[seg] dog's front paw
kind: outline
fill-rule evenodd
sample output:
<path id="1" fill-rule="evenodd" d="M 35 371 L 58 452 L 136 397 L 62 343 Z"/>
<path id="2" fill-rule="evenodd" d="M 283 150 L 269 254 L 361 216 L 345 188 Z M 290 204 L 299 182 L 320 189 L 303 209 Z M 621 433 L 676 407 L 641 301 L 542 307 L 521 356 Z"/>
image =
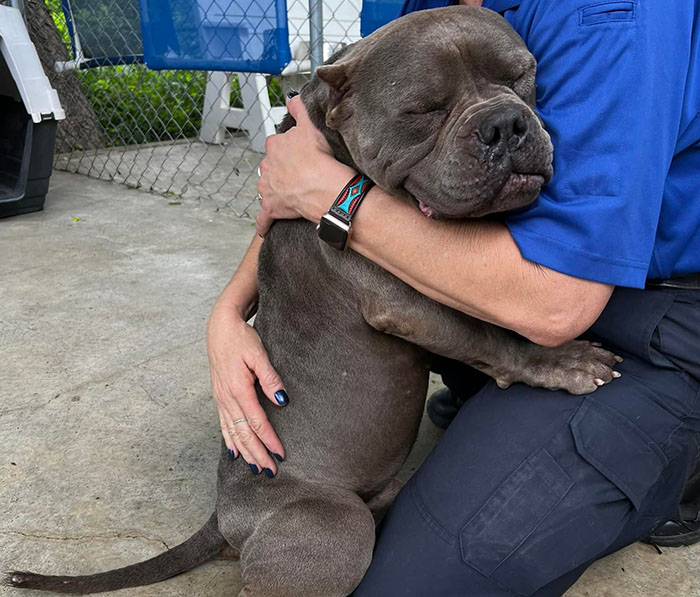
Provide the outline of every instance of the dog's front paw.
<path id="1" fill-rule="evenodd" d="M 542 387 L 554 390 L 562 389 L 577 395 L 590 393 L 621 375 L 614 367 L 624 359 L 605 349 L 598 343 L 575 340 L 558 347 L 549 348 L 531 344 L 521 369 L 495 378 L 500 388 L 507 388 L 511 383 L 522 382 L 534 387 Z"/>

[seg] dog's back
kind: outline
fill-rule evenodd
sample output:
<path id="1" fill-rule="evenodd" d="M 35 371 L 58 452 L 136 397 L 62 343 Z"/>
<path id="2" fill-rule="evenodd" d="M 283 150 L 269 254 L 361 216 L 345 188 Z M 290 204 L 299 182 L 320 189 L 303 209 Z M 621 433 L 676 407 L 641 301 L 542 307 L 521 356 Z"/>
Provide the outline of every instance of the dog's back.
<path id="1" fill-rule="evenodd" d="M 362 313 L 362 290 L 375 278 L 380 286 L 400 282 L 355 253 L 339 253 L 320 242 L 312 224 L 300 220 L 277 222 L 266 238 L 260 253 L 258 278 L 260 299 L 255 325 L 291 398 L 284 410 L 273 406 L 261 395 L 269 419 L 284 444 L 287 456 L 273 481 L 252 476 L 245 466 L 230 460 L 224 447 L 220 460 L 217 510 L 220 530 L 230 545 L 239 550 L 246 595 L 346 595 L 359 583 L 370 561 L 374 537 L 374 521 L 366 502 L 384 490 L 398 472 L 416 436 L 426 394 L 428 371 L 426 353 L 412 344 L 377 331 L 364 321 Z M 282 578 L 286 587 L 274 586 Z"/>

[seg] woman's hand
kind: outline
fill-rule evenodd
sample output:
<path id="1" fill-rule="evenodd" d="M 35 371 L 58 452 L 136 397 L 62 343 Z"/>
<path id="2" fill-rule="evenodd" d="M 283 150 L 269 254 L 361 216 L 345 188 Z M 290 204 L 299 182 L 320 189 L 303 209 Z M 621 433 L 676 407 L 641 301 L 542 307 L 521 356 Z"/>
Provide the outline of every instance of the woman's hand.
<path id="1" fill-rule="evenodd" d="M 332 155 L 330 147 L 320 131 L 313 125 L 299 96 L 287 100 L 287 108 L 296 121 L 296 126 L 285 133 L 268 137 L 266 144 L 266 156 L 260 164 L 260 177 L 258 185 L 262 208 L 257 220 L 258 235 L 264 236 L 275 219 L 293 219 L 301 217 L 317 223 L 348 181 L 356 174 L 353 170 L 337 161 Z"/>
<path id="2" fill-rule="evenodd" d="M 256 474 L 263 470 L 270 478 L 276 474 L 276 463 L 270 453 L 280 462 L 285 458 L 284 448 L 268 420 L 255 391 L 256 378 L 268 399 L 278 406 L 283 406 L 289 401 L 279 376 L 270 363 L 265 349 L 255 329 L 246 322 L 241 314 L 227 302 L 220 301 L 214 308 L 209 320 L 207 332 L 207 349 L 209 358 L 212 387 L 217 406 L 223 436 L 231 457 L 236 458 L 240 453 Z"/>

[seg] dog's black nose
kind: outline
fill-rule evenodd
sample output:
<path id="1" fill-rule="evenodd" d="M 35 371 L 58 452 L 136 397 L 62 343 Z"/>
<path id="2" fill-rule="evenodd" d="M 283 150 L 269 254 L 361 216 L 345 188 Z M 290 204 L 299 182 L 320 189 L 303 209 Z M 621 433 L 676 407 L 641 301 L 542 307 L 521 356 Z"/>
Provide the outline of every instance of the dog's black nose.
<path id="1" fill-rule="evenodd" d="M 520 112 L 510 108 L 500 108 L 490 112 L 483 116 L 477 127 L 477 133 L 481 142 L 490 148 L 495 148 L 502 144 L 506 145 L 511 149 L 519 148 L 528 136 L 528 121 L 522 116 Z"/>

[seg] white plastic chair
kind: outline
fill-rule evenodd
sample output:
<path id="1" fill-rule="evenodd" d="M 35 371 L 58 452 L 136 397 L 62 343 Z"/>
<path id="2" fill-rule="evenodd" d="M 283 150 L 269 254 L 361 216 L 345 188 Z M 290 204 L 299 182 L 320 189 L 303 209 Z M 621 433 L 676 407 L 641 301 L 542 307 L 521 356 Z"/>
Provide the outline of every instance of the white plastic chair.
<path id="1" fill-rule="evenodd" d="M 275 126 L 279 124 L 286 113 L 285 107 L 271 107 L 267 88 L 268 78 L 265 74 L 248 73 L 208 72 L 199 139 L 207 143 L 220 143 L 224 141 L 227 128 L 243 130 L 249 135 L 251 149 L 264 154 L 266 137 L 275 133 Z M 306 4 L 296 0 L 288 9 L 288 14 L 292 60 L 282 72 L 283 88 L 298 88 L 311 70 L 308 38 L 309 22 Z M 344 44 L 360 40 L 360 26 L 359 17 L 361 0 L 332 0 L 323 4 L 325 9 L 331 8 L 330 18 L 324 18 L 323 29 L 323 59 L 327 59 Z M 232 107 L 230 99 L 233 77 L 238 74 L 243 108 Z"/>

